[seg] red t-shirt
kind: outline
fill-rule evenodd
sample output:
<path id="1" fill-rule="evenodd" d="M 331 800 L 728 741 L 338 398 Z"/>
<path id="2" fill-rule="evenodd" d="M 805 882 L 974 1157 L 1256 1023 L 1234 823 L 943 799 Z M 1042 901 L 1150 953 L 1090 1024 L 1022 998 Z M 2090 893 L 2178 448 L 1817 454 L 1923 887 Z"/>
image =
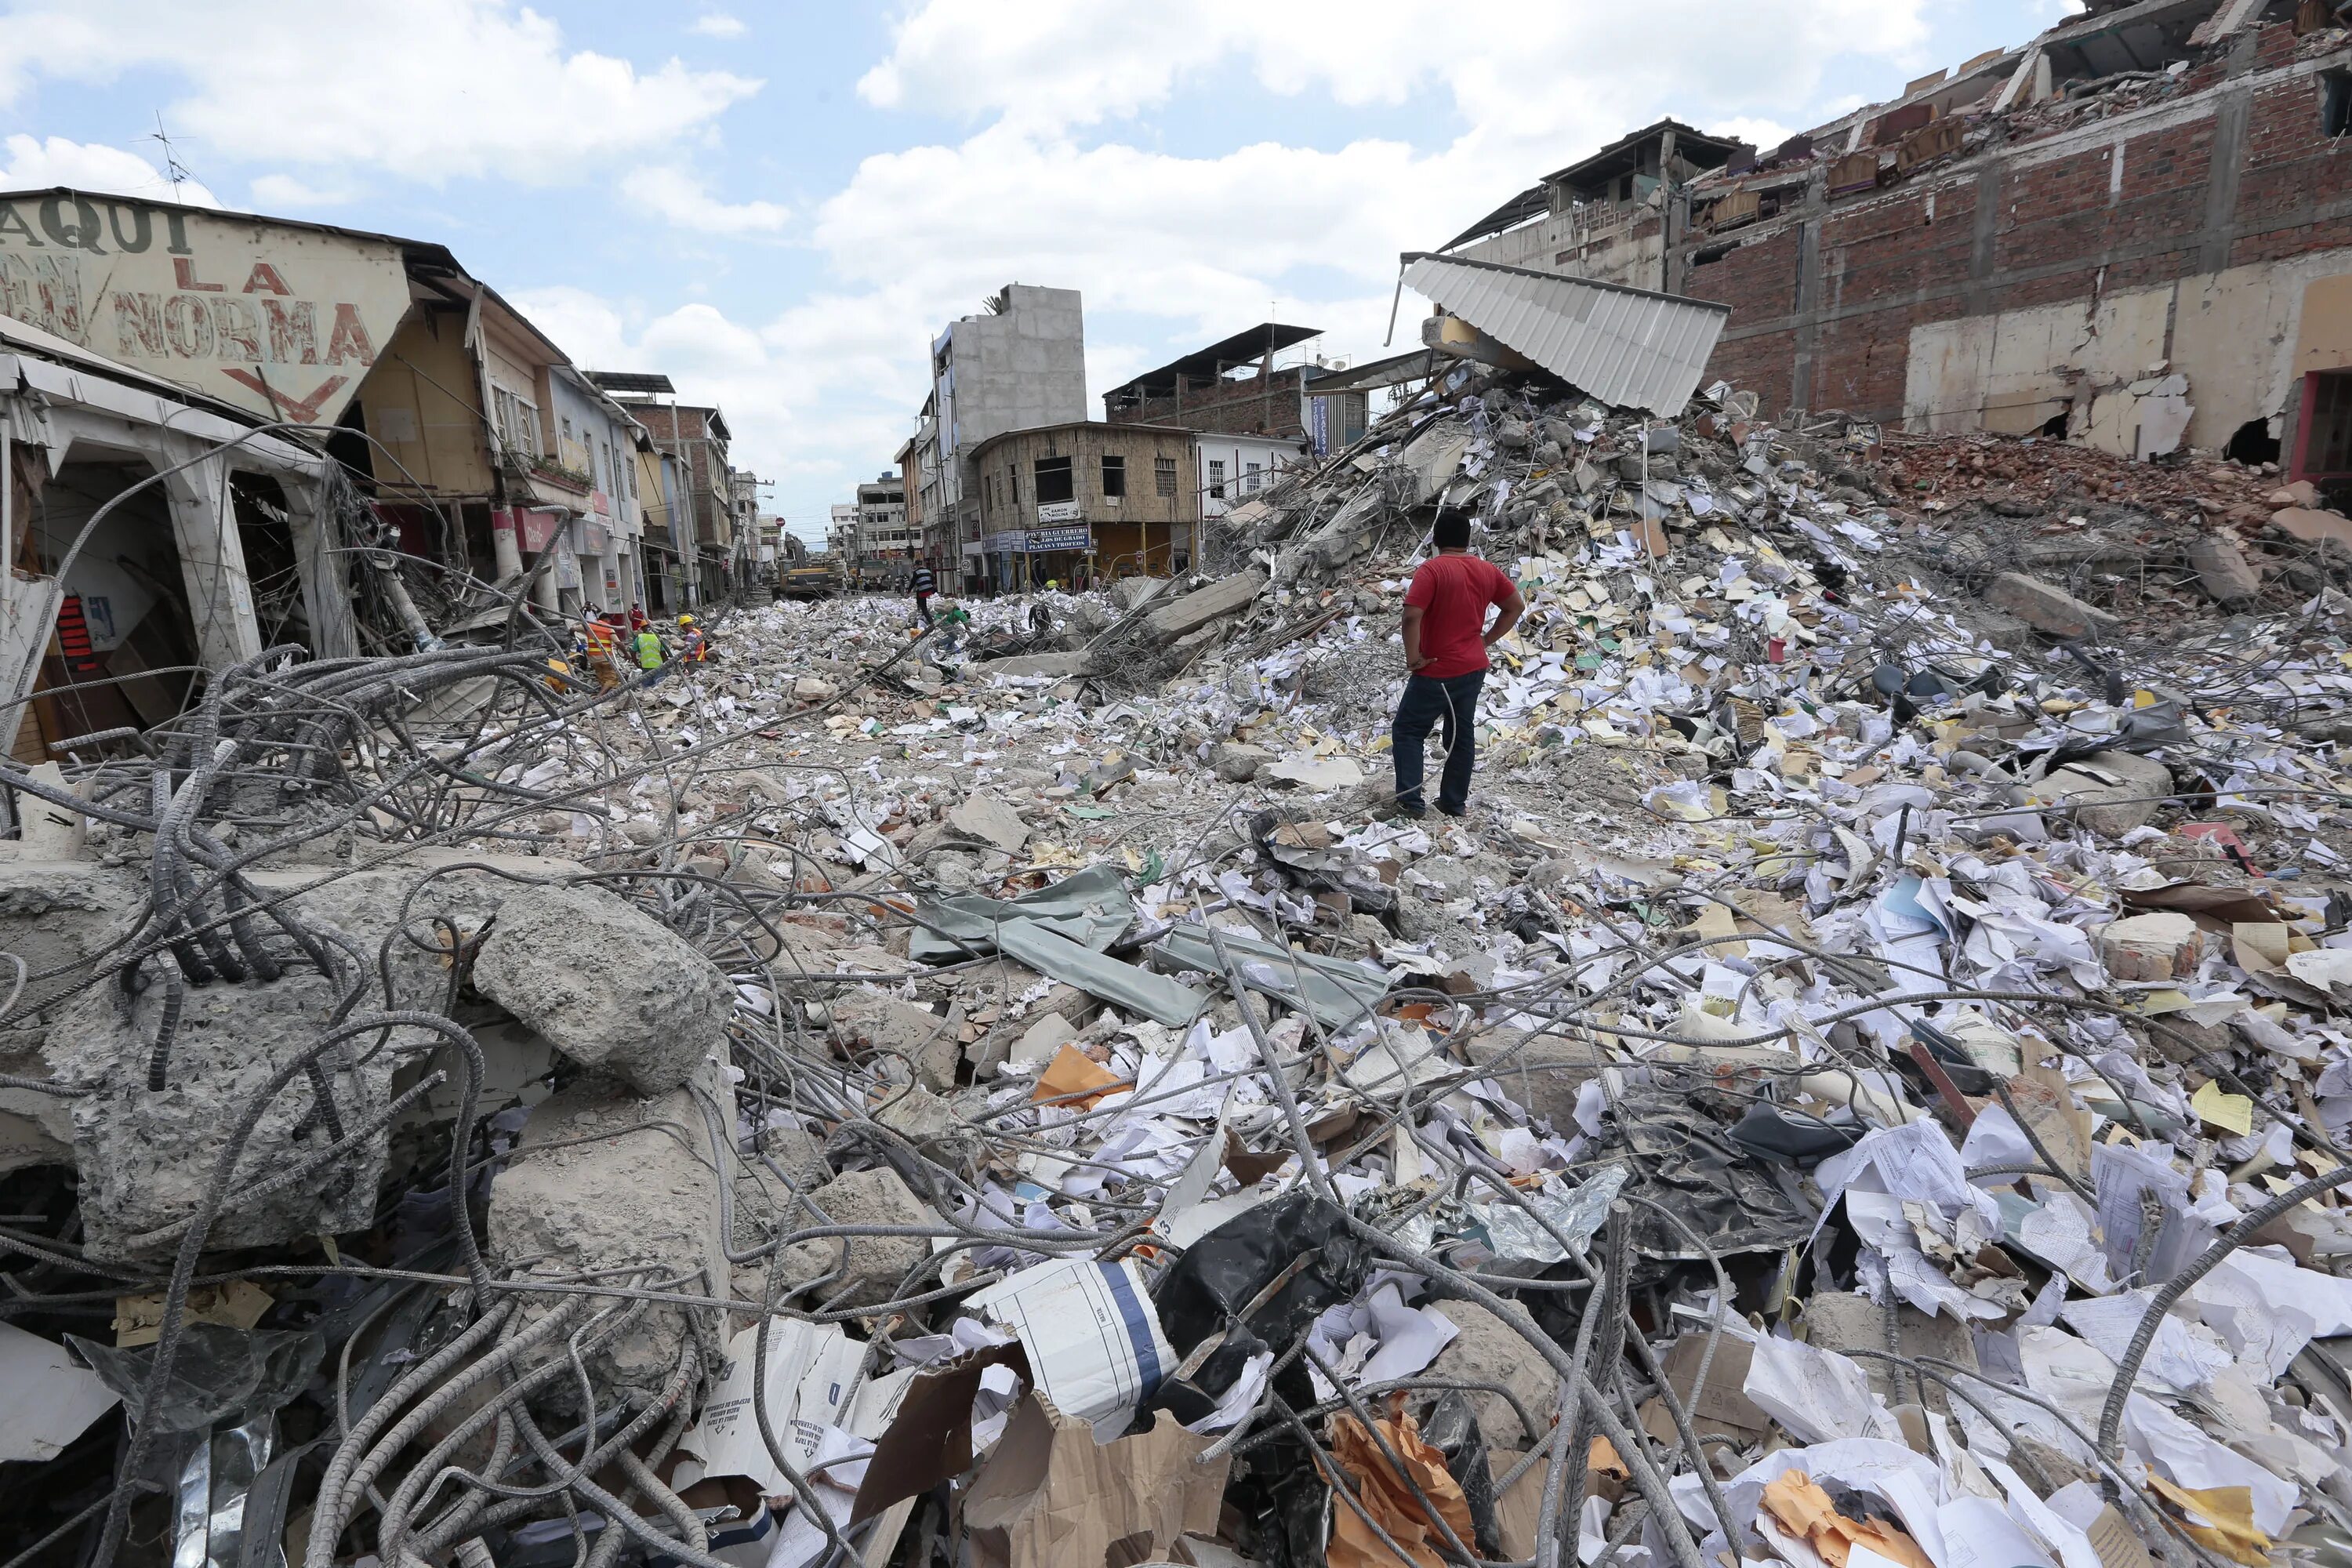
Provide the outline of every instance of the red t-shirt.
<path id="1" fill-rule="evenodd" d="M 1423 563 L 1415 573 L 1404 597 L 1405 605 L 1424 610 L 1420 634 L 1420 652 L 1428 662 L 1416 673 L 1434 679 L 1450 679 L 1490 667 L 1483 637 L 1488 607 L 1505 603 L 1516 590 L 1511 581 L 1500 569 L 1480 557 L 1467 554 L 1440 554 Z"/>

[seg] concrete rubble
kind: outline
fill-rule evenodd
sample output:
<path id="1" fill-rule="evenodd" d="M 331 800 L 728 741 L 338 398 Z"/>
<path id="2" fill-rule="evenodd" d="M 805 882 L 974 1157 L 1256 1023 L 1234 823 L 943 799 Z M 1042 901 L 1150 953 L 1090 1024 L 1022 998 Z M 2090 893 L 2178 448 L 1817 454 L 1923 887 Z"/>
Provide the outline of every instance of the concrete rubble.
<path id="1" fill-rule="evenodd" d="M 924 634 L 903 599 L 814 600 L 708 616 L 716 663 L 604 693 L 523 637 L 340 665 L 274 656 L 171 729 L 5 778 L 64 823 L 0 870 L 0 927 L 26 972 L 0 1024 L 10 1323 L 65 1354 L 100 1413 L 44 1461 L 47 1521 L 166 1541 L 183 1478 L 237 1441 L 299 1457 L 238 1497 L 289 1563 L 777 1563 L 778 1541 L 908 1564 L 1040 1549 L 1049 1518 L 1110 1520 L 1166 1562 L 1307 1564 L 1371 1528 L 1420 1531 L 1431 1561 L 1538 1561 L 1544 1489 L 1580 1562 L 1811 1563 L 1832 1538 L 1901 1563 L 2334 1561 L 2352 1526 L 2352 868 L 2344 747 L 2352 743 L 2352 559 L 2260 468 L 2189 453 L 2161 469 L 2019 442 L 1892 435 L 1826 412 L 1781 424 L 1719 382 L 1670 422 L 1603 406 L 1540 374 L 1463 365 L 1210 528 L 1192 579 L 970 604 L 971 626 Z M 1494 651 L 1470 816 L 1407 820 L 1386 791 L 1401 596 L 1439 505 L 1464 508 L 1529 607 Z"/>

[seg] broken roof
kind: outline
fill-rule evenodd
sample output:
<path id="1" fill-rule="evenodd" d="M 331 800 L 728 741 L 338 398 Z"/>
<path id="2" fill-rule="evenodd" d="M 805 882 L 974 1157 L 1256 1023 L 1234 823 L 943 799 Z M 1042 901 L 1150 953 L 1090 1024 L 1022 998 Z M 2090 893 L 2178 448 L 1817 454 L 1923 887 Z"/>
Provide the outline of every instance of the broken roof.
<path id="1" fill-rule="evenodd" d="M 1265 356 L 1320 335 L 1322 330 L 1267 321 L 1255 325 L 1136 377 L 1106 394 L 1106 399 L 1126 397 L 1129 400 L 1173 395 L 1179 376 L 1194 380 L 1213 379 L 1231 368 L 1257 362 Z"/>
<path id="2" fill-rule="evenodd" d="M 1601 184 L 1639 169 L 1646 153 L 1669 130 L 1675 134 L 1677 153 L 1694 165 L 1709 168 L 1722 165 L 1741 151 L 1753 152 L 1753 145 L 1740 139 L 1713 136 L 1668 117 L 1632 132 L 1587 157 L 1546 177 L 1546 184 L 1564 184 L 1575 189 Z"/>
<path id="3" fill-rule="evenodd" d="M 1442 308 L 1590 395 L 1611 404 L 1671 416 L 1680 412 L 1696 386 L 1730 310 L 1729 305 L 1425 252 L 1404 253 L 1404 282 Z"/>

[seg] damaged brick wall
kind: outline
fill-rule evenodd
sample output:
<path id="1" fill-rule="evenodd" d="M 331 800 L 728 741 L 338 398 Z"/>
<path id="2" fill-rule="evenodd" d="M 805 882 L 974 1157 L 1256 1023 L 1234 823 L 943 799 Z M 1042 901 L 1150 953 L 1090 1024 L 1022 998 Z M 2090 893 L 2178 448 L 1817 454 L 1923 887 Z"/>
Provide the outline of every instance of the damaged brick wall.
<path id="1" fill-rule="evenodd" d="M 2284 23 L 2252 29 L 2188 68 L 2177 91 L 2137 108 L 2037 136 L 2031 108 L 2007 117 L 2007 141 L 1914 174 L 1894 189 L 1831 200 L 1824 162 L 1775 218 L 1727 233 L 1692 232 L 1679 247 L 1684 291 L 1735 308 L 1711 372 L 1760 393 L 1766 408 L 1842 407 L 1876 421 L 1982 428 L 1986 391 L 1961 375 L 1956 407 L 1921 391 L 1943 368 L 1912 363 L 1924 325 L 2075 304 L 2095 335 L 2103 301 L 2236 268 L 2294 261 L 2296 276 L 2275 286 L 2279 302 L 2257 332 L 2276 345 L 2267 363 L 2200 368 L 2182 361 L 2201 415 L 2190 440 L 2218 446 L 2242 420 L 2285 416 L 2291 431 L 2294 381 L 2285 363 L 2305 278 L 2352 269 L 2328 265 L 2328 253 L 2352 250 L 2352 155 L 2322 132 L 2327 72 L 2352 68 L 2342 34 L 2301 39 Z M 2175 321 L 2167 318 L 2150 339 L 2150 360 L 2176 360 Z M 2168 313 L 2186 310 L 2193 286 L 2184 286 Z M 2231 287 L 2268 287 L 2257 277 Z"/>

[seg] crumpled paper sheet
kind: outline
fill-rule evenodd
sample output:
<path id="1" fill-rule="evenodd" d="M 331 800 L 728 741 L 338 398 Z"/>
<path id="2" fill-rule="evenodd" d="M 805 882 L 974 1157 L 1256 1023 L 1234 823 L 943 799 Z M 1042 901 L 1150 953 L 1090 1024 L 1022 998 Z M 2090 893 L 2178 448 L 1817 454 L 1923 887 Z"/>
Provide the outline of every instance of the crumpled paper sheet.
<path id="1" fill-rule="evenodd" d="M 1392 1465 L 1370 1430 L 1349 1415 L 1334 1415 L 1329 1440 L 1333 1457 L 1355 1482 L 1358 1500 L 1391 1539 L 1410 1552 L 1416 1568 L 1442 1568 L 1444 1533 Z M 1444 1523 L 1465 1543 L 1471 1542 L 1474 1526 L 1462 1488 L 1449 1471 L 1443 1455 L 1421 1438 L 1416 1420 L 1402 1414 L 1374 1422 L 1381 1437 L 1410 1470 L 1412 1480 L 1435 1505 Z M 1331 1535 L 1325 1552 L 1329 1568 L 1406 1568 L 1405 1564 L 1345 1501 L 1333 1500 Z"/>
<path id="2" fill-rule="evenodd" d="M 1844 1568 L 1851 1552 L 1858 1547 L 1906 1568 L 1933 1568 L 1929 1559 L 1909 1534 L 1882 1522 L 1853 1521 L 1838 1512 L 1826 1492 L 1803 1471 L 1791 1469 L 1774 1479 L 1766 1488 L 1760 1503 L 1785 1531 L 1809 1543 L 1832 1568 Z"/>

